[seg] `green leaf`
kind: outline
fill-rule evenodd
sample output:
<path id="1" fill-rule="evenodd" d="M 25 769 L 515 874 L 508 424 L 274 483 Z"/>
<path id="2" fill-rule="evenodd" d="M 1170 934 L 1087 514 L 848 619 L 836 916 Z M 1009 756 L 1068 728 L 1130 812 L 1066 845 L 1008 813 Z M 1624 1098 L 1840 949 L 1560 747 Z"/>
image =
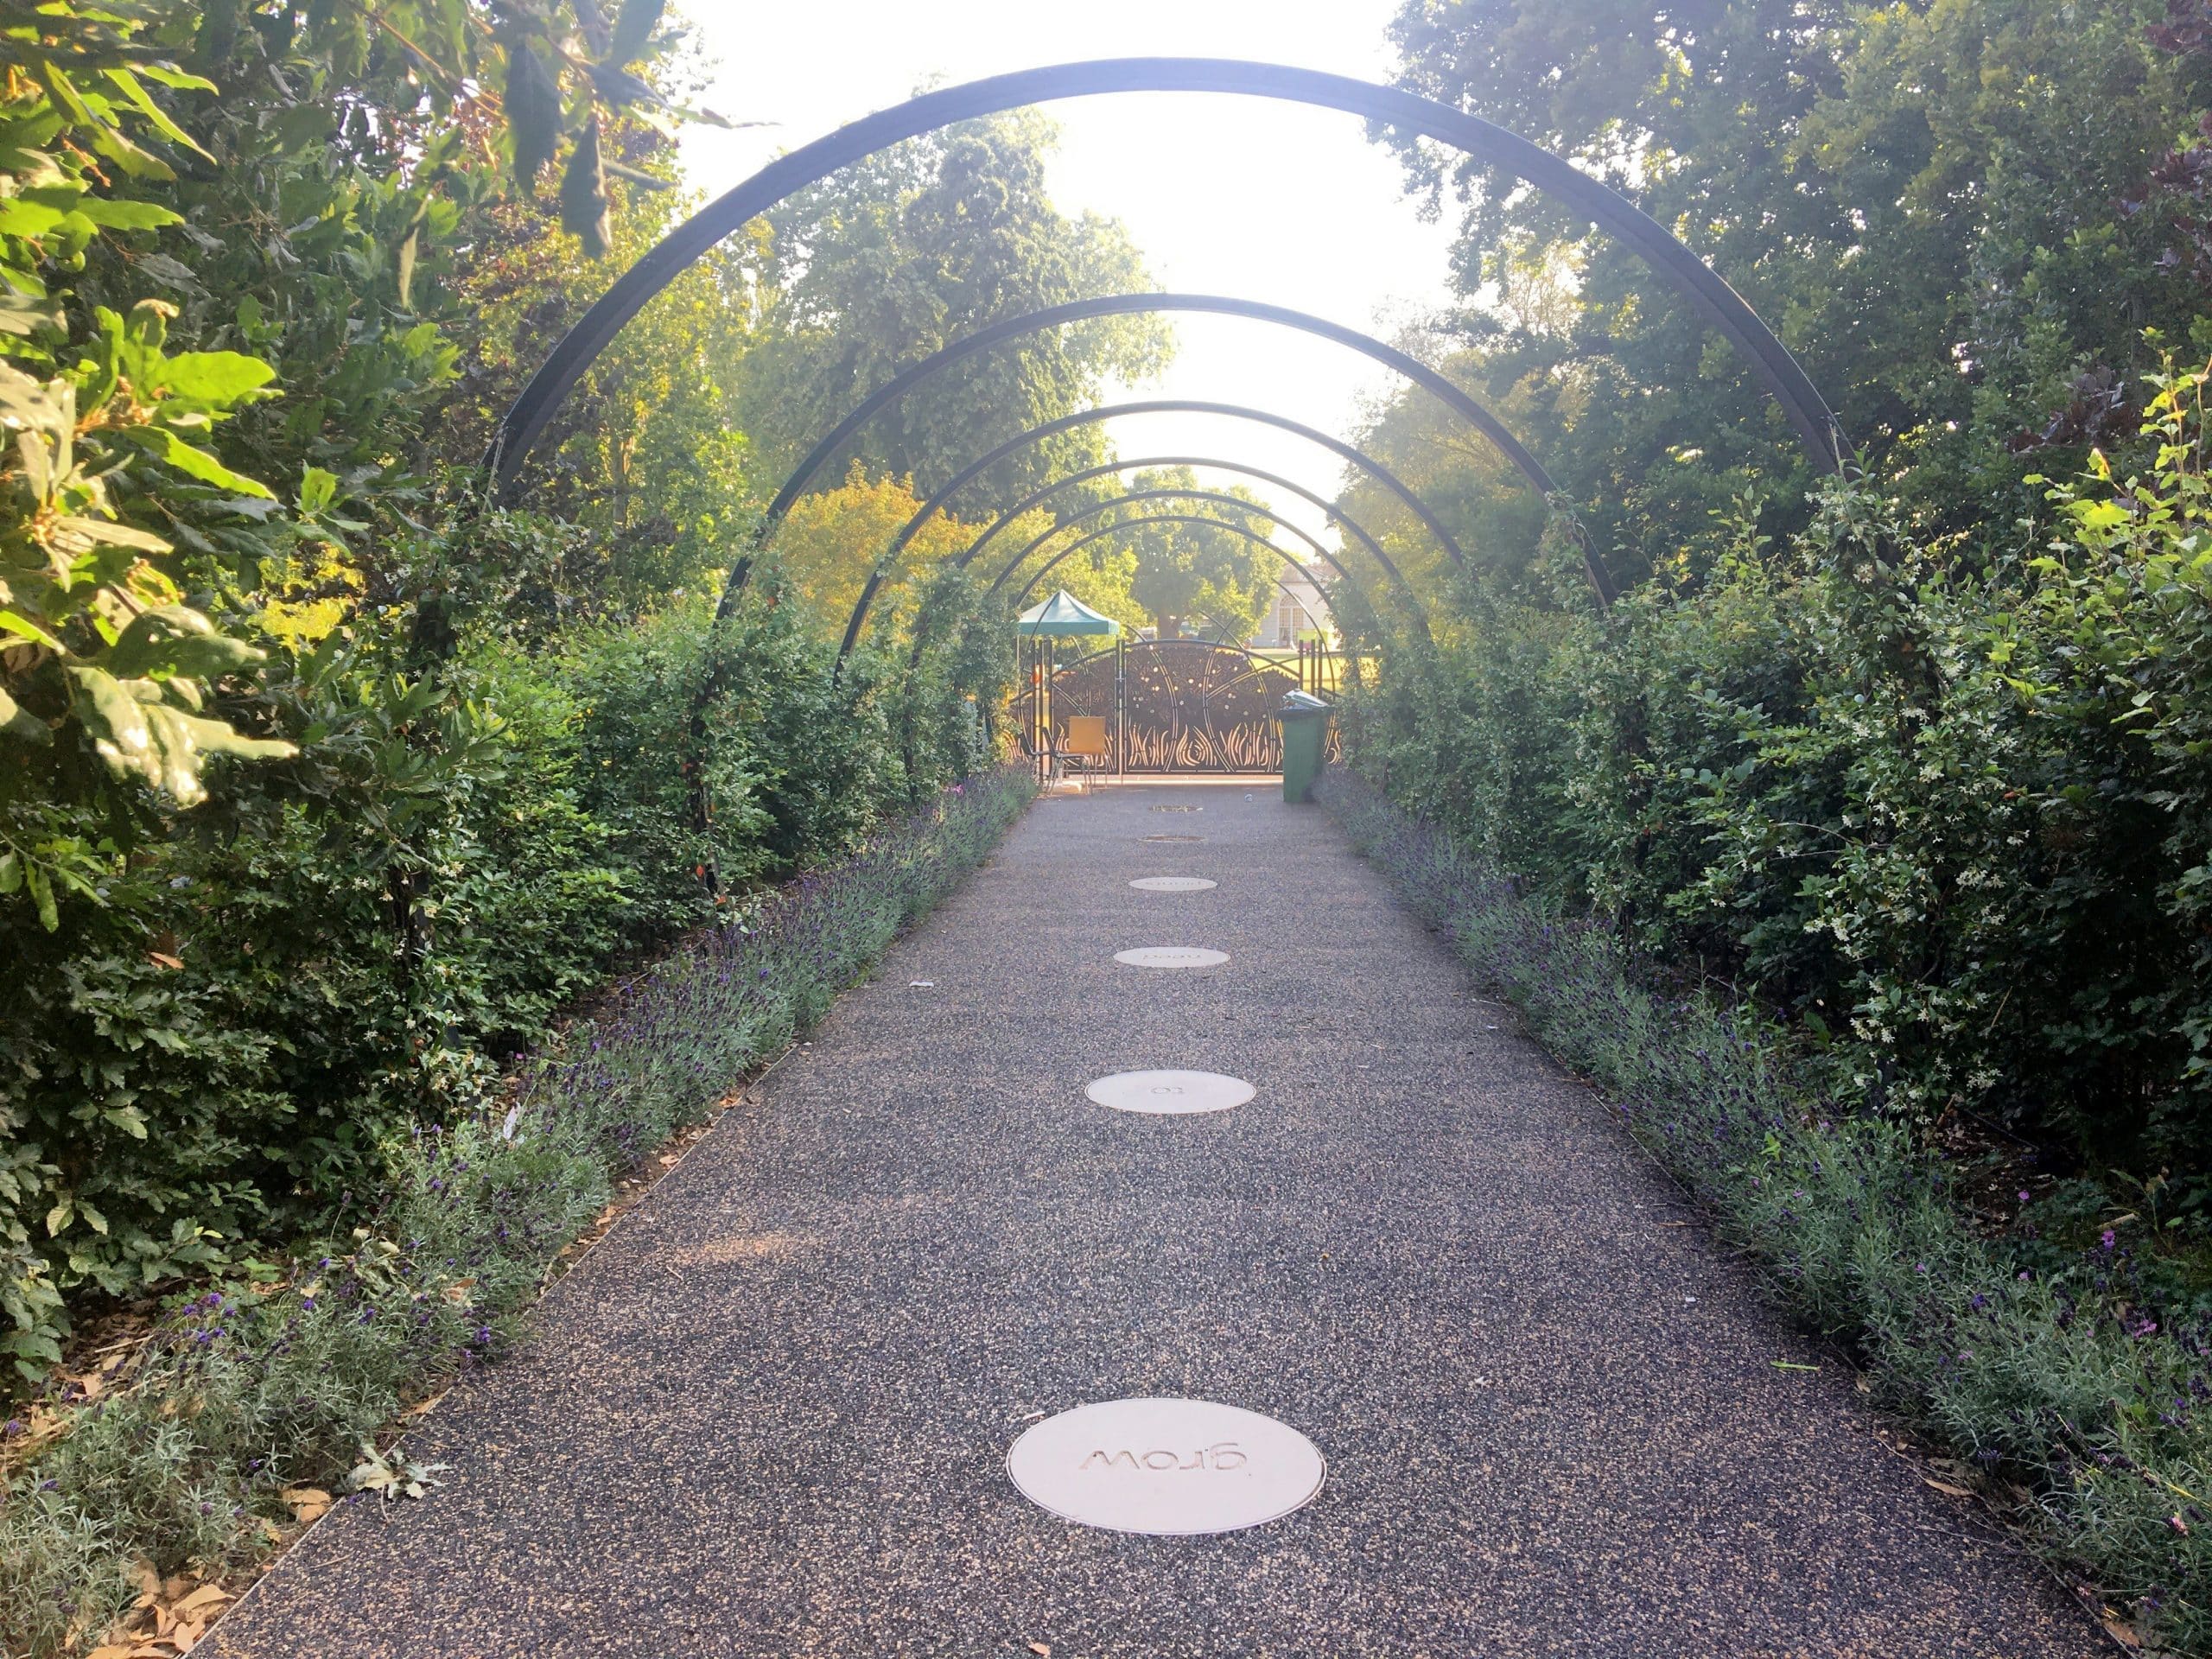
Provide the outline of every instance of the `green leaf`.
<path id="1" fill-rule="evenodd" d="M 153 744 L 147 709 L 112 676 L 96 667 L 71 665 L 67 673 L 77 695 L 76 711 L 103 758 L 118 773 L 143 770 Z"/>
<path id="2" fill-rule="evenodd" d="M 602 166 L 600 124 L 594 115 L 579 135 L 561 187 L 560 201 L 563 228 L 582 238 L 587 254 L 595 259 L 609 251 L 611 238 L 606 180 Z"/>
<path id="3" fill-rule="evenodd" d="M 141 147 L 118 129 L 97 125 L 91 135 L 93 148 L 133 177 L 165 181 L 175 180 L 175 171 L 168 163 Z"/>
<path id="4" fill-rule="evenodd" d="M 108 229 L 149 230 L 185 222 L 182 215 L 169 208 L 150 202 L 89 196 L 80 201 L 75 210 L 94 224 Z"/>
<path id="5" fill-rule="evenodd" d="M 264 653 L 245 641 L 218 632 L 202 613 L 184 606 L 165 606 L 135 617 L 98 665 L 121 680 L 160 679 L 174 676 L 201 679 L 235 671 L 261 660 Z"/>
<path id="6" fill-rule="evenodd" d="M 211 162 L 215 158 L 196 143 L 156 104 L 130 69 L 118 67 L 104 70 L 106 78 L 123 91 L 128 99 L 163 137 Z"/>
<path id="7" fill-rule="evenodd" d="M 60 307 L 56 302 L 0 291 L 0 334 L 27 337 L 40 330 L 53 331 L 62 327 Z"/>
<path id="8" fill-rule="evenodd" d="M 24 197 L 0 198 L 0 233 L 35 240 L 49 233 L 60 224 L 67 210 Z"/>
<path id="9" fill-rule="evenodd" d="M 187 714 L 163 706 L 149 709 L 149 721 L 167 743 L 186 742 L 194 753 L 226 755 L 244 759 L 284 759 L 297 755 L 297 747 L 287 740 L 251 738 L 219 720 Z"/>
<path id="10" fill-rule="evenodd" d="M 216 83 L 201 76 L 180 70 L 169 65 L 156 63 L 140 63 L 135 67 L 138 74 L 175 90 L 215 92 L 219 90 Z"/>
<path id="11" fill-rule="evenodd" d="M 71 1199 L 65 1196 L 50 1209 L 45 1218 L 49 1236 L 58 1236 L 73 1217 L 74 1206 Z"/>
<path id="12" fill-rule="evenodd" d="M 421 220 L 418 217 L 400 239 L 395 252 L 395 269 L 397 299 L 402 308 L 412 308 L 411 288 L 419 257 L 421 237 Z"/>
<path id="13" fill-rule="evenodd" d="M 142 427 L 130 429 L 130 435 L 178 471 L 199 480 L 245 495 L 273 500 L 273 492 L 257 481 L 230 470 L 212 454 L 188 443 L 166 427 Z"/>
<path id="14" fill-rule="evenodd" d="M 664 0 L 624 0 L 613 32 L 607 62 L 616 68 L 624 67 L 643 54 L 664 11 Z"/>
<path id="15" fill-rule="evenodd" d="M 309 466 L 304 469 L 297 499 L 298 508 L 302 514 L 311 516 L 325 511 L 335 502 L 339 480 L 334 474 L 318 467 Z"/>
<path id="16" fill-rule="evenodd" d="M 166 396 L 225 408 L 251 397 L 276 378 L 276 366 L 263 359 L 234 351 L 187 353 L 166 359 L 162 367 L 162 379 Z"/>
<path id="17" fill-rule="evenodd" d="M 27 862 L 23 870 L 24 885 L 34 903 L 42 927 L 48 932 L 57 931 L 59 925 L 58 908 L 50 882 L 45 871 L 35 863 Z"/>
<path id="18" fill-rule="evenodd" d="M 54 540 L 73 552 L 95 546 L 119 546 L 156 556 L 174 551 L 172 544 L 160 536 L 122 524 L 75 515 L 60 515 L 52 521 L 56 530 L 65 533 Z"/>
<path id="19" fill-rule="evenodd" d="M 12 610 L 0 610 L 0 628 L 15 634 L 26 640 L 43 645 L 58 652 L 65 651 L 60 641 L 33 620 Z"/>
<path id="20" fill-rule="evenodd" d="M 557 151 L 562 100 L 556 78 L 533 41 L 518 41 L 509 48 L 505 103 L 512 140 L 514 175 L 526 192 L 534 192 L 537 175 Z"/>
<path id="21" fill-rule="evenodd" d="M 52 734 L 45 722 L 23 709 L 5 690 L 0 690 L 0 733 L 37 747 L 46 747 L 51 744 Z M 12 890 L 3 885 L 0 885 L 0 893 Z"/>

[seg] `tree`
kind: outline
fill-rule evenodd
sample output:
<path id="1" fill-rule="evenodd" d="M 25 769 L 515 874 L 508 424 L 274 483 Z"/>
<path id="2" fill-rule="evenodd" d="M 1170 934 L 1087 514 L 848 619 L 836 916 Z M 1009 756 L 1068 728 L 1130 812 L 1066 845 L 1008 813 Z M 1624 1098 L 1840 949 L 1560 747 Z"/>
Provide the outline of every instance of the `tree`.
<path id="1" fill-rule="evenodd" d="M 1218 639 L 1240 639 L 1249 634 L 1273 601 L 1275 575 L 1286 568 L 1243 535 L 1185 522 L 1161 520 L 1161 513 L 1203 514 L 1243 524 L 1264 537 L 1274 525 L 1262 512 L 1243 516 L 1210 502 L 1179 503 L 1171 500 L 1133 505 L 1101 517 L 1097 523 L 1118 531 L 1098 544 L 1118 549 L 1132 560 L 1128 582 L 1130 596 L 1154 621 L 1160 639 L 1181 638 L 1185 622 L 1201 618 L 1205 633 Z M 1130 492 L 1198 486 L 1195 474 L 1186 467 L 1139 472 L 1129 479 Z M 1264 505 L 1246 486 L 1233 486 L 1219 492 Z"/>
<path id="2" fill-rule="evenodd" d="M 1044 191 L 1044 165 L 1055 136 L 1043 118 L 1027 111 L 970 122 L 902 143 L 805 191 L 769 215 L 767 233 L 745 250 L 759 334 L 741 371 L 741 409 L 760 461 L 779 476 L 869 391 L 914 361 L 990 323 L 1072 300 L 1152 286 L 1122 228 L 1090 215 L 1072 221 L 1055 210 Z M 1139 381 L 1157 372 L 1166 359 L 1169 335 L 1155 317 L 1100 318 L 1006 343 L 939 374 L 874 421 L 849 452 L 873 476 L 913 477 L 925 491 L 1022 429 L 1095 403 L 1108 380 Z M 1028 447 L 977 480 L 970 516 L 1104 455 L 1105 437 L 1091 426 Z"/>
<path id="3" fill-rule="evenodd" d="M 1450 8 L 1408 3 L 1393 25 L 1403 86 L 1496 119 L 1603 177 L 1680 234 L 1745 296 L 1805 361 L 1869 465 L 1940 524 L 1965 528 L 1990 490 L 2009 491 L 2014 511 L 2033 506 L 2021 478 L 2070 459 L 2016 456 L 2009 441 L 2034 431 L 2076 445 L 2086 434 L 2055 417 L 2083 400 L 2086 372 L 2126 387 L 2155 360 L 2142 340 L 2145 324 L 2185 334 L 2203 298 L 2185 258 L 2162 258 L 2192 207 L 2148 188 L 2152 160 L 2192 133 L 2208 84 L 2202 49 L 2153 37 L 2164 0 L 2053 5 L 2044 0 L 1942 0 L 1903 7 L 1840 0 L 1704 0 L 1662 9 L 1630 0 L 1476 0 Z M 1410 180 L 1440 208 L 1447 190 L 1462 204 L 1458 283 L 1467 308 L 1451 325 L 1465 368 L 1492 394 L 1525 384 L 1537 402 L 1567 398 L 1537 452 L 1588 510 L 1599 543 L 1631 582 L 1690 545 L 1714 545 L 1711 515 L 1758 483 L 1771 532 L 1801 523 L 1808 466 L 1736 355 L 1628 252 L 1552 201 L 1396 135 Z"/>
<path id="4" fill-rule="evenodd" d="M 771 548 L 795 588 L 824 627 L 842 632 L 870 572 L 878 566 L 891 542 L 921 505 L 908 482 L 894 480 L 870 480 L 856 461 L 842 487 L 799 498 L 778 531 Z M 966 548 L 981 529 L 940 513 L 924 524 L 901 554 L 897 573 L 872 606 L 873 627 L 880 632 L 895 619 L 904 594 L 921 590 L 933 565 Z"/>
<path id="5" fill-rule="evenodd" d="M 528 200 L 567 139 L 563 216 L 590 250 L 607 245 L 609 173 L 659 183 L 610 157 L 625 111 L 665 127 L 662 99 L 632 67 L 654 53 L 660 0 L 629 0 L 613 23 L 582 0 L 574 36 L 547 7 L 521 0 L 491 11 L 467 0 L 401 0 L 381 10 L 155 1 L 107 10 L 64 3 L 12 13 L 0 40 L 7 86 L 0 99 L 0 419 L 15 438 L 0 471 L 0 892 L 27 891 L 51 925 L 57 890 L 92 893 L 89 844 L 54 815 L 95 804 L 114 843 L 165 805 L 199 802 L 207 757 L 279 758 L 293 749 L 247 707 L 272 599 L 327 577 L 341 593 L 360 586 L 336 554 L 352 538 L 411 521 L 424 409 L 454 373 L 456 346 L 440 327 L 442 241 L 473 228 L 503 164 Z"/>

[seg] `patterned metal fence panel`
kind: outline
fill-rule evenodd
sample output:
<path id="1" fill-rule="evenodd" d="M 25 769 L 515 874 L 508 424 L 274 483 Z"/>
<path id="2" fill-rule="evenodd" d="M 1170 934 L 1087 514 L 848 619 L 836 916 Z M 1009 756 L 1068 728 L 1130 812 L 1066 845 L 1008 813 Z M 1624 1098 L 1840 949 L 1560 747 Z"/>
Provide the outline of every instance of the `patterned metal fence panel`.
<path id="1" fill-rule="evenodd" d="M 1109 649 L 1069 664 L 1054 674 L 1050 705 L 1053 727 L 1062 732 L 1071 716 L 1096 715 L 1106 719 L 1109 768 L 1143 773 L 1204 772 L 1272 773 L 1281 769 L 1281 743 L 1276 713 L 1285 694 L 1300 687 L 1298 668 L 1237 647 L 1197 640 L 1131 642 L 1125 653 L 1121 721 L 1116 721 L 1116 653 Z M 1014 702 L 1017 725 L 1029 717 L 1028 693 Z M 1337 759 L 1338 738 L 1332 731 L 1331 756 Z"/>

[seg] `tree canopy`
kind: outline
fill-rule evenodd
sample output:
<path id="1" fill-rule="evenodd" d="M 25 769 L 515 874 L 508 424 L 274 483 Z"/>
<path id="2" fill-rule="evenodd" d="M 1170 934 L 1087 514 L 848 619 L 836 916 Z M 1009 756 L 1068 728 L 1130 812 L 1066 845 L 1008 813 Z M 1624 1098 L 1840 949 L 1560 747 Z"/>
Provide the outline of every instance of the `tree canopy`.
<path id="1" fill-rule="evenodd" d="M 1088 215 L 1071 220 L 1053 207 L 1044 188 L 1044 162 L 1055 138 L 1052 124 L 1034 111 L 1019 111 L 951 127 L 898 144 L 798 194 L 768 217 L 766 232 L 742 251 L 756 333 L 739 380 L 742 416 L 762 464 L 778 477 L 869 391 L 914 361 L 986 325 L 1072 300 L 1152 287 L 1141 259 L 1119 226 Z M 1159 318 L 1136 315 L 1094 319 L 1025 338 L 967 359 L 914 391 L 856 437 L 849 454 L 876 477 L 912 477 L 925 494 L 988 448 L 1028 428 L 1096 403 L 1108 382 L 1141 382 L 1166 365 L 1171 336 Z M 1053 436 L 1006 459 L 977 480 L 971 492 L 981 503 L 1007 501 L 1048 478 L 1103 459 L 1107 439 L 1088 426 Z"/>

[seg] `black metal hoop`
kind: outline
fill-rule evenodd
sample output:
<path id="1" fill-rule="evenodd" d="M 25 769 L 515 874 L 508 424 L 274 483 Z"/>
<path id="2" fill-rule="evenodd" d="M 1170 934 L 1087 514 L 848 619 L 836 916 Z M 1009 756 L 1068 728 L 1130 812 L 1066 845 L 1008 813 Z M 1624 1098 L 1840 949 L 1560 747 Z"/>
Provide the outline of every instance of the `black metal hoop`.
<path id="1" fill-rule="evenodd" d="M 1106 406 L 1060 416 L 1016 435 L 976 460 L 919 506 L 893 539 L 866 582 L 840 652 L 849 651 L 872 600 L 907 544 L 960 489 L 997 461 L 1027 444 L 1083 424 L 1132 415 L 1164 412 L 1216 414 L 1274 427 L 1314 442 L 1370 473 L 1398 496 L 1444 547 L 1456 566 L 1464 571 L 1467 563 L 1457 543 L 1421 498 L 1379 461 L 1345 442 L 1285 417 L 1245 405 L 1185 399 L 1154 399 Z M 727 614 L 745 577 L 742 569 L 732 569 L 718 614 Z"/>
<path id="2" fill-rule="evenodd" d="M 1376 537 L 1358 521 L 1319 493 L 1272 472 L 1216 457 L 1198 455 L 1166 455 L 1104 463 L 1071 474 L 1042 486 L 1008 509 L 951 563 L 953 568 L 964 569 L 1007 525 L 1060 489 L 1098 477 L 1151 467 L 1197 466 L 1230 472 L 1277 486 L 1305 500 L 1343 526 L 1346 531 L 1363 544 L 1381 568 L 1390 569 L 1391 562 Z M 856 643 L 877 588 L 866 585 L 849 620 L 840 652 L 849 652 Z M 1418 597 L 1408 591 L 1408 596 L 1418 606 Z M 1287 522 L 1271 513 L 1277 523 Z"/>
<path id="3" fill-rule="evenodd" d="M 1624 242 L 1747 356 L 1755 375 L 1783 410 L 1817 466 L 1840 471 L 1847 454 L 1836 420 L 1801 365 L 1729 284 L 1648 213 L 1562 159 L 1481 118 L 1403 91 L 1313 70 L 1233 60 L 1133 57 L 1052 66 L 993 77 L 934 92 L 849 124 L 771 163 L 679 226 L 620 277 L 561 340 L 502 419 L 486 459 L 499 486 L 508 486 L 572 385 L 632 317 L 696 260 L 739 227 L 836 169 L 895 143 L 959 121 L 1056 99 L 1132 92 L 1211 92 L 1264 98 L 1335 109 L 1452 145 L 1563 201 Z"/>
<path id="4" fill-rule="evenodd" d="M 1487 438 L 1543 501 L 1553 503 L 1560 493 L 1548 472 L 1491 410 L 1445 377 L 1413 357 L 1368 334 L 1308 314 L 1256 302 L 1211 295 L 1159 293 L 1117 295 L 1070 302 L 988 325 L 905 369 L 869 395 L 803 457 L 788 475 L 751 537 L 752 554 L 762 549 L 811 481 L 865 423 L 925 380 L 976 353 L 1027 334 L 1103 316 L 1169 311 L 1227 315 L 1287 327 L 1348 347 L 1383 365 L 1431 393 Z M 1584 545 L 1585 568 L 1601 603 L 1609 605 L 1617 594 L 1609 575 Z"/>

